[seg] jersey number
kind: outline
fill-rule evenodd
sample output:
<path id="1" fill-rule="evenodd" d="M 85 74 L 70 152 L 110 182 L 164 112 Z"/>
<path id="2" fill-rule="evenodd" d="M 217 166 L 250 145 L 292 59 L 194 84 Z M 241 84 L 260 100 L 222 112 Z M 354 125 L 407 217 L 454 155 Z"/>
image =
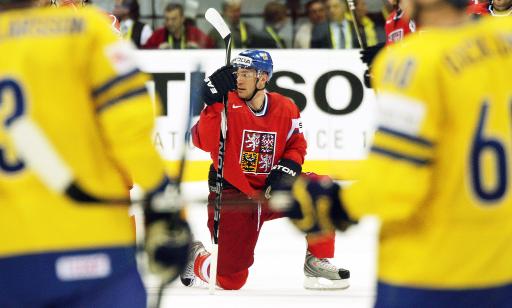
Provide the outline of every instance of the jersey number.
<path id="1" fill-rule="evenodd" d="M 18 118 L 24 114 L 25 110 L 25 100 L 22 88 L 17 81 L 10 79 L 0 79 L 0 108 L 6 108 L 5 103 L 10 102 L 10 100 L 6 99 L 9 94 L 12 98 L 12 108 L 8 108 L 9 112 L 2 124 L 5 130 Z M 8 173 L 18 172 L 25 167 L 23 161 L 17 158 L 13 161 L 7 159 L 7 152 L 4 145 L 0 144 L 0 171 Z"/>
<path id="2" fill-rule="evenodd" d="M 506 149 L 504 144 L 498 139 L 483 135 L 489 107 L 489 103 L 484 103 L 481 109 L 479 121 L 473 142 L 470 156 L 472 188 L 479 198 L 488 202 L 495 202 L 502 198 L 506 193 L 508 185 L 508 165 Z M 493 187 L 485 187 L 483 181 L 481 166 L 482 166 L 481 161 L 484 151 L 493 154 L 496 160 L 496 174 L 497 178 L 494 182 Z"/>

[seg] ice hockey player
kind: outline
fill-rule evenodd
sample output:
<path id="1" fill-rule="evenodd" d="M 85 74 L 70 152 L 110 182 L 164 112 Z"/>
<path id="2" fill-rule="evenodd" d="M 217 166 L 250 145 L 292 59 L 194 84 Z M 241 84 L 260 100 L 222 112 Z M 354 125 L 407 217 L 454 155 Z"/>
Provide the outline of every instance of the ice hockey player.
<path id="1" fill-rule="evenodd" d="M 186 264 L 191 236 L 183 211 L 175 202 L 166 198 L 170 192 L 163 161 L 152 145 L 151 138 L 154 121 L 154 109 L 145 86 L 148 77 L 137 69 L 129 43 L 120 40 L 110 30 L 104 16 L 95 9 L 87 8 L 75 10 L 34 7 L 38 2 L 30 0 L 0 0 L 0 104 L 0 201 L 0 307 L 84 307 L 107 308 L 117 307 L 146 308 L 146 293 L 137 269 L 134 231 L 128 212 L 128 186 L 133 181 L 146 191 L 145 213 L 147 242 L 145 246 L 151 267 L 166 282 L 171 281 Z"/>
<path id="2" fill-rule="evenodd" d="M 373 46 L 368 47 L 361 50 L 361 59 L 368 67 L 364 74 L 364 84 L 369 88 L 371 88 L 371 77 L 370 72 L 373 61 L 376 56 L 384 46 L 393 44 L 404 39 L 405 36 L 416 31 L 416 24 L 410 17 L 405 14 L 405 10 L 400 5 L 400 0 L 391 1 L 394 8 L 386 20 L 385 27 L 386 41 Z"/>
<path id="3" fill-rule="evenodd" d="M 222 67 L 205 80 L 203 91 L 203 97 L 207 106 L 202 112 L 199 120 L 192 130 L 193 143 L 202 150 L 210 152 L 213 163 L 209 172 L 210 194 L 208 200 L 208 226 L 211 233 L 213 228 L 213 210 L 215 199 L 216 175 L 223 97 L 227 95 L 227 140 L 224 164 L 224 178 L 219 237 L 218 274 L 216 279 L 220 288 L 233 290 L 240 289 L 246 282 L 250 267 L 254 260 L 254 251 L 261 227 L 265 221 L 281 217 L 283 214 L 269 211 L 267 202 L 261 201 L 260 195 L 271 196 L 274 188 L 290 188 L 293 181 L 300 175 L 307 145 L 305 140 L 299 111 L 296 105 L 287 98 L 277 93 L 267 92 L 265 88 L 273 72 L 273 63 L 269 53 L 261 50 L 247 50 L 240 53 L 232 62 L 232 66 Z M 349 271 L 337 268 L 328 261 L 334 255 L 334 234 L 321 239 L 309 237 L 304 269 L 306 288 L 340 289 L 348 287 Z M 189 265 L 181 281 L 186 285 L 191 285 L 198 279 L 208 282 L 209 274 L 210 255 L 200 242 L 194 242 Z M 322 285 L 322 279 L 329 282 Z"/>
<path id="4" fill-rule="evenodd" d="M 51 5 L 55 7 L 68 7 L 76 9 L 82 8 L 86 6 L 90 1 L 86 0 L 51 0 Z M 107 17 L 109 18 L 111 25 L 112 29 L 116 35 L 121 35 L 120 28 L 120 23 L 116 16 L 107 12 L 104 12 Z"/>
<path id="5" fill-rule="evenodd" d="M 467 11 L 469 14 L 480 15 L 490 15 L 496 17 L 503 17 L 512 16 L 512 0 L 494 0 L 489 2 L 485 1 L 480 2 L 477 0 L 474 1 L 472 1 L 468 7 Z"/>
<path id="6" fill-rule="evenodd" d="M 302 228 L 307 231 L 346 227 L 348 218 L 357 220 L 366 215 L 377 215 L 382 223 L 379 239 L 378 276 L 376 307 L 512 307 L 512 247 L 509 243 L 512 236 L 512 175 L 510 166 L 512 154 L 512 89 L 509 78 L 512 67 L 512 18 L 482 18 L 474 21 L 465 13 L 467 0 L 412 0 L 410 7 L 414 17 L 426 31 L 404 39 L 407 49 L 397 45 L 388 47 L 377 57 L 374 69 L 374 85 L 378 98 L 378 127 L 369 158 L 365 163 L 359 181 L 352 186 L 341 188 L 332 182 L 298 181 L 293 189 L 297 202 L 293 204 L 296 222 L 306 219 L 316 220 L 315 228 Z M 320 212 L 317 200 L 324 200 Z"/>

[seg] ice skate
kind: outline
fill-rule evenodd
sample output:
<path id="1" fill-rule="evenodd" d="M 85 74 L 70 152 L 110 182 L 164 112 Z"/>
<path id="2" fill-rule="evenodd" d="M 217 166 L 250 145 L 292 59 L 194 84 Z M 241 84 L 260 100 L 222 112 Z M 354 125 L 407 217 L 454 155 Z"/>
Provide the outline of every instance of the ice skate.
<path id="1" fill-rule="evenodd" d="M 191 244 L 188 262 L 186 267 L 182 274 L 180 274 L 180 279 L 182 283 L 186 286 L 193 286 L 198 283 L 195 282 L 200 281 L 199 277 L 196 276 L 194 270 L 195 262 L 198 256 L 206 256 L 210 254 L 205 248 L 201 241 L 196 241 Z"/>
<path id="2" fill-rule="evenodd" d="M 346 269 L 338 268 L 329 262 L 328 259 L 322 258 L 317 258 L 308 251 L 307 250 L 304 266 L 304 273 L 305 277 L 304 282 L 304 288 L 315 290 L 327 290 L 344 289 L 349 287 L 350 272 Z"/>

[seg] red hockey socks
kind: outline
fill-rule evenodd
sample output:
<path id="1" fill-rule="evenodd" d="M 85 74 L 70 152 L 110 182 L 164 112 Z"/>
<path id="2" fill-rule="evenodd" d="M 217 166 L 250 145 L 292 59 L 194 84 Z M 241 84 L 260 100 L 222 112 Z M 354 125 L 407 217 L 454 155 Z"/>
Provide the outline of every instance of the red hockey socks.
<path id="1" fill-rule="evenodd" d="M 334 258 L 335 238 L 335 232 L 321 235 L 307 235 L 306 238 L 308 245 L 308 249 L 315 257 L 320 258 Z"/>

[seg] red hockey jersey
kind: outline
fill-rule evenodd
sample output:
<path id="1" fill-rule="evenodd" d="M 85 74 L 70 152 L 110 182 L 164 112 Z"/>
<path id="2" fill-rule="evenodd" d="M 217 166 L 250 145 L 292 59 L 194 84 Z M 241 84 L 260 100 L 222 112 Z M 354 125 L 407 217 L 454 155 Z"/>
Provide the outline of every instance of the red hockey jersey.
<path id="1" fill-rule="evenodd" d="M 403 39 L 406 35 L 412 32 L 415 32 L 415 23 L 411 19 L 407 17 L 401 9 L 397 9 L 391 13 L 386 21 L 385 27 L 386 39 L 386 45 L 392 44 Z"/>
<path id="2" fill-rule="evenodd" d="M 255 196 L 263 189 L 267 175 L 270 173 L 273 165 L 283 158 L 290 159 L 302 165 L 306 154 L 307 143 L 304 137 L 299 110 L 295 104 L 287 98 L 277 93 L 267 93 L 263 110 L 259 113 L 253 112 L 243 100 L 239 98 L 236 92 L 230 92 L 228 96 L 226 150 L 224 164 L 224 178 L 232 185 L 249 196 Z M 201 112 L 199 121 L 192 129 L 192 139 L 195 146 L 210 153 L 215 169 L 217 168 L 221 114 L 223 106 L 220 102 L 207 107 Z"/>
<path id="3" fill-rule="evenodd" d="M 476 1 L 470 1 L 470 3 L 469 3 L 466 11 L 468 14 L 481 15 L 489 15 L 489 3 L 487 2 L 482 2 L 480 3 Z"/>

